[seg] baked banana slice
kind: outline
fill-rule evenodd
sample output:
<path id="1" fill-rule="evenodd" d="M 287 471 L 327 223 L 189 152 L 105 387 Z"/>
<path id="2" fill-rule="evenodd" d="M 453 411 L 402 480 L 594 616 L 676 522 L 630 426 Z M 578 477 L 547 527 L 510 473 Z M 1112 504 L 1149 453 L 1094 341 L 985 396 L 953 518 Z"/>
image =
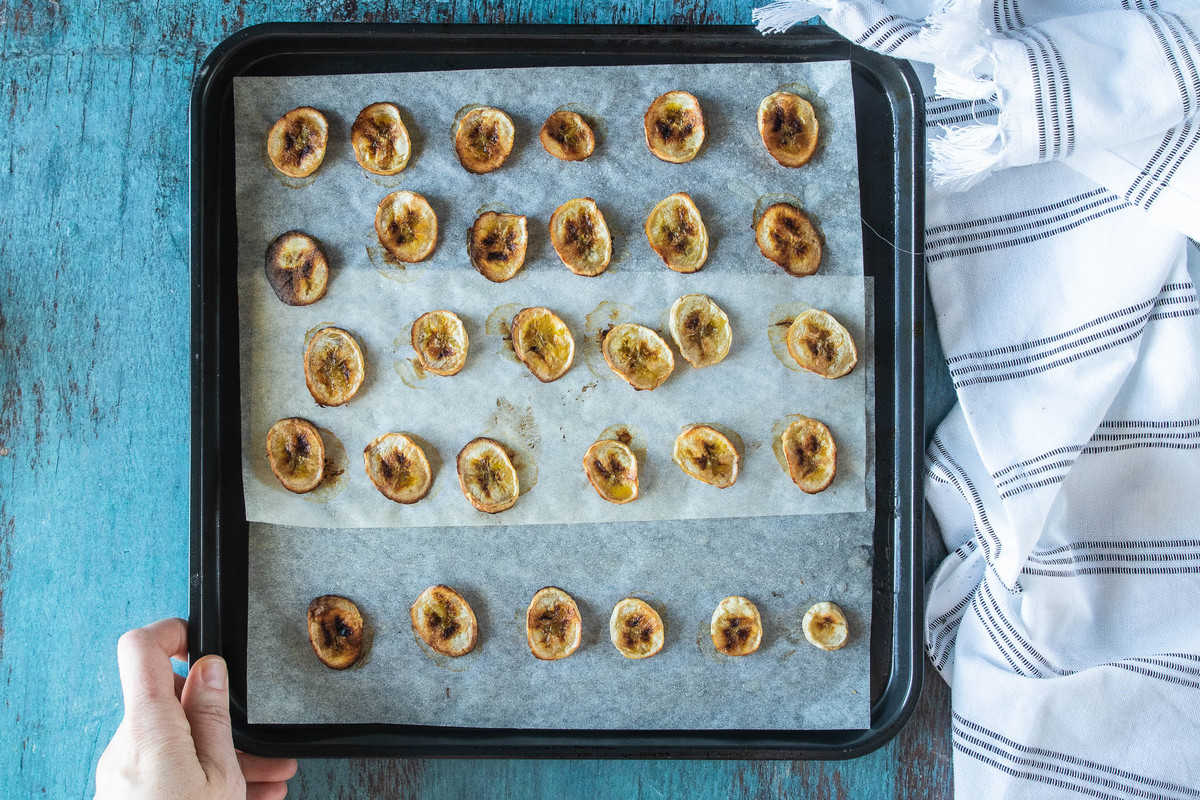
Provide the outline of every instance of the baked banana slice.
<path id="1" fill-rule="evenodd" d="M 527 217 L 519 215 L 488 211 L 478 216 L 468 232 L 468 253 L 472 264 L 480 273 L 493 282 L 504 282 L 513 277 L 524 265 L 528 241 Z"/>
<path id="2" fill-rule="evenodd" d="M 273 124 L 267 135 L 267 153 L 274 167 L 284 175 L 295 178 L 307 177 L 319 168 L 325 156 L 328 140 L 328 122 L 323 113 L 315 108 L 304 106 L 289 111 Z"/>
<path id="3" fill-rule="evenodd" d="M 269 429 L 266 439 L 266 453 L 272 473 L 289 492 L 306 493 L 316 488 L 324 478 L 325 452 L 324 442 L 317 428 L 306 420 L 299 418 L 285 418 L 278 421 Z"/>
<path id="4" fill-rule="evenodd" d="M 662 649 L 665 638 L 665 626 L 658 612 L 647 603 L 639 599 L 630 597 L 617 602 L 612 612 L 609 624 L 610 638 L 613 644 L 624 657 L 631 659 L 643 659 L 655 655 Z"/>
<path id="5" fill-rule="evenodd" d="M 570 368 L 573 362 L 575 347 L 573 336 L 565 322 L 547 307 L 524 308 L 514 316 L 511 325 L 511 337 L 515 354 L 541 382 L 551 382 L 563 376 Z"/>
<path id="6" fill-rule="evenodd" d="M 788 328 L 786 339 L 788 352 L 800 367 L 829 379 L 835 379 L 850 373 L 857 363 L 858 353 L 852 337 L 848 330 L 829 313 L 819 309 L 810 309 L 799 314 Z"/>
<path id="7" fill-rule="evenodd" d="M 637 458 L 631 448 L 624 443 L 616 440 L 603 439 L 591 444 L 583 458 L 583 467 L 588 480 L 602 499 L 615 504 L 625 504 L 637 499 L 639 491 Z"/>
<path id="8" fill-rule="evenodd" d="M 685 91 L 676 90 L 665 93 L 653 101 L 644 115 L 644 128 L 646 143 L 652 154 L 664 161 L 675 163 L 689 162 L 696 157 L 704 141 L 706 132 L 701 104 L 695 96 Z"/>
<path id="9" fill-rule="evenodd" d="M 760 613 L 753 602 L 743 596 L 731 596 L 723 599 L 714 610 L 710 624 L 710 635 L 715 648 L 719 652 L 731 656 L 745 656 L 753 653 L 760 647 L 763 631 L 763 627 Z"/>
<path id="10" fill-rule="evenodd" d="M 550 218 L 549 228 L 552 245 L 562 262 L 575 274 L 590 277 L 603 273 L 609 265 L 612 255 L 612 239 L 604 216 L 592 198 L 577 198 L 568 201 L 557 208 Z"/>
<path id="11" fill-rule="evenodd" d="M 364 636 L 364 620 L 356 604 L 345 597 L 334 595 L 324 595 L 312 599 L 307 610 L 307 627 L 310 643 L 319 660 L 329 668 L 340 670 L 347 669 L 360 659 L 365 649 Z"/>
<path id="12" fill-rule="evenodd" d="M 669 324 L 672 337 L 683 358 L 696 368 L 711 366 L 723 360 L 729 352 L 732 338 L 732 328 L 727 314 L 708 296 L 701 294 L 687 294 L 677 299 L 670 309 Z"/>
<path id="13" fill-rule="evenodd" d="M 553 156 L 564 161 L 580 161 L 586 159 L 595 151 L 595 135 L 590 125 L 580 114 L 567 110 L 557 110 L 549 116 L 540 130 L 539 139 L 545 150 Z"/>
<path id="14" fill-rule="evenodd" d="M 413 504 L 426 496 L 432 484 L 432 474 L 430 465 L 421 447 L 409 437 L 400 433 L 386 433 L 372 440 L 364 449 L 363 455 L 366 473 L 374 485 L 386 497 L 400 504 Z"/>
<path id="15" fill-rule="evenodd" d="M 818 270 L 822 256 L 822 246 L 821 237 L 805 212 L 789 203 L 776 203 L 767 208 L 760 218 L 755 228 L 756 242 L 764 256 L 777 264 L 790 274 L 799 277 L 811 275 Z"/>
<path id="16" fill-rule="evenodd" d="M 471 173 L 480 174 L 491 172 L 499 168 L 511 153 L 514 143 L 515 129 L 511 117 L 502 110 L 492 107 L 476 107 L 463 115 L 456 124 L 454 130 L 454 144 L 456 153 L 463 167 Z"/>
<path id="17" fill-rule="evenodd" d="M 481 437 L 473 440 L 463 447 L 457 458 L 457 470 L 461 490 L 470 503 L 481 512 L 496 513 L 512 507 L 517 501 L 519 494 L 518 474 L 505 448 L 498 442 L 489 438 Z"/>
<path id="18" fill-rule="evenodd" d="M 817 145 L 819 126 L 813 107 L 809 101 L 793 93 L 780 91 L 769 95 L 761 101 L 757 114 L 758 129 L 764 145 L 771 156 L 784 167 L 800 167 L 811 159 Z"/>
<path id="19" fill-rule="evenodd" d="M 781 435 L 781 443 L 789 475 L 795 484 L 806 493 L 814 494 L 824 490 L 831 484 L 836 474 L 836 462 L 837 450 L 835 441 L 828 427 L 818 420 L 802 417 L 789 425 Z"/>
<path id="20" fill-rule="evenodd" d="M 695 424 L 687 427 L 678 436 L 673 447 L 673 459 L 686 474 L 700 481 L 723 489 L 734 485 L 738 476 L 740 464 L 740 454 L 728 437 L 710 426 Z"/>
<path id="21" fill-rule="evenodd" d="M 265 272 L 269 283 L 279 299 L 287 305 L 298 306 L 309 305 L 321 299 L 326 293 L 329 272 L 327 259 L 316 240 L 300 230 L 291 230 L 277 237 L 267 248 L 265 262 Z"/>
<path id="22" fill-rule="evenodd" d="M 703 267 L 708 255 L 708 234 L 698 208 L 687 193 L 675 193 L 660 201 L 649 214 L 645 223 L 645 232 L 651 247 L 664 261 L 670 269 L 683 273 L 696 272 Z"/>
<path id="23" fill-rule="evenodd" d="M 647 327 L 634 323 L 622 323 L 609 330 L 602 341 L 602 354 L 607 364 L 614 372 L 637 390 L 653 390 L 667 380 L 674 368 L 674 357 L 669 347 L 659 334 Z"/>
<path id="24" fill-rule="evenodd" d="M 365 377 L 365 357 L 359 344 L 349 332 L 337 327 L 326 327 L 316 332 L 310 340 L 304 355 L 304 370 L 307 387 L 316 402 L 323 406 L 340 406 L 351 400 L 359 390 Z"/>
<path id="25" fill-rule="evenodd" d="M 402 262 L 413 263 L 427 259 L 435 249 L 438 235 L 437 217 L 427 200 L 416 192 L 401 190 L 386 195 L 379 203 L 375 219 L 375 228 L 379 241 L 392 256 Z"/>
<path id="26" fill-rule="evenodd" d="M 826 601 L 814 604 L 805 614 L 802 623 L 802 628 L 805 636 L 810 643 L 823 650 L 832 651 L 842 648 L 848 642 L 849 632 L 847 620 L 843 611 L 839 606 L 831 602 Z"/>
<path id="27" fill-rule="evenodd" d="M 458 592 L 446 585 L 435 585 L 424 590 L 410 607 L 410 619 L 414 634 L 437 652 L 450 657 L 459 657 L 467 654 L 473 650 L 478 640 L 478 623 L 472 608 Z"/>
<path id="28" fill-rule="evenodd" d="M 558 660 L 571 655 L 578 649 L 581 639 L 581 617 L 577 604 L 569 594 L 556 587 L 544 587 L 534 594 L 527 610 L 526 629 L 528 646 L 535 657 L 542 660 Z"/>
<path id="29" fill-rule="evenodd" d="M 404 170 L 407 165 L 411 151 L 411 140 L 398 107 L 391 103 L 382 102 L 369 105 L 359 113 L 351 128 L 351 142 L 356 160 L 363 169 L 379 175 L 394 175 Z"/>
<path id="30" fill-rule="evenodd" d="M 421 315 L 412 323 L 410 338 L 423 369 L 436 375 L 447 376 L 457 374 L 465 366 L 469 349 L 469 337 L 463 322 L 455 313 L 447 310 L 436 310 Z"/>

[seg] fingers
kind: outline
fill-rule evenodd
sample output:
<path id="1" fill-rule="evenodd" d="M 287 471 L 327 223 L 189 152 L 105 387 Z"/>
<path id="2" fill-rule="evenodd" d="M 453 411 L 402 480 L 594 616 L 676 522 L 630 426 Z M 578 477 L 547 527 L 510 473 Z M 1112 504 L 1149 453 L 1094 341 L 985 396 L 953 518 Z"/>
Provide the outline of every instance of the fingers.
<path id="1" fill-rule="evenodd" d="M 279 782 L 288 780 L 296 774 L 298 766 L 296 759 L 284 758 L 266 758 L 245 753 L 237 752 L 237 758 L 241 767 L 242 773 L 248 783 L 269 782 Z"/>
<path id="2" fill-rule="evenodd" d="M 187 653 L 187 628 L 184 620 L 173 618 L 159 621 L 123 634 L 118 641 L 118 661 L 126 713 L 134 716 L 163 707 L 165 703 L 175 704 L 174 683 L 170 657 L 185 658 Z"/>
<path id="3" fill-rule="evenodd" d="M 246 796 L 247 800 L 282 800 L 287 794 L 287 787 L 286 783 L 280 782 L 265 782 L 261 783 L 251 783 L 247 785 Z"/>
<path id="4" fill-rule="evenodd" d="M 233 748 L 228 693 L 228 676 L 226 664 L 219 656 L 206 656 L 193 663 L 182 692 L 181 703 L 190 726 L 198 759 L 211 784 L 228 785 L 232 779 L 241 777 L 240 768 Z"/>

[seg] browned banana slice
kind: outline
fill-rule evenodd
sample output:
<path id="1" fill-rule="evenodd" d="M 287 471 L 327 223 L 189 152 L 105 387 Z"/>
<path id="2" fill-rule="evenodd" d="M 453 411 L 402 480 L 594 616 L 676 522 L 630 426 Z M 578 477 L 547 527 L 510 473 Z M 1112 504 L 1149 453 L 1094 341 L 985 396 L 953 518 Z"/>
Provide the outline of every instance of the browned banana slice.
<path id="1" fill-rule="evenodd" d="M 274 123 L 267 136 L 267 153 L 274 167 L 283 174 L 295 178 L 308 177 L 320 167 L 326 152 L 328 137 L 328 124 L 325 115 L 315 108 L 303 106 L 291 110 Z"/>
<path id="2" fill-rule="evenodd" d="M 834 603 L 826 601 L 814 604 L 806 613 L 802 622 L 802 628 L 805 636 L 810 643 L 823 650 L 832 651 L 840 649 L 847 643 L 849 636 L 848 622 L 842 609 Z"/>
<path id="3" fill-rule="evenodd" d="M 580 161 L 586 159 L 593 153 L 595 146 L 595 138 L 592 128 L 584 118 L 577 113 L 566 110 L 558 110 L 551 114 L 544 123 L 539 134 L 540 142 L 548 153 L 563 161 Z"/>
<path id="4" fill-rule="evenodd" d="M 425 313 L 416 319 L 411 327 L 411 341 L 423 368 L 436 375 L 447 376 L 457 374 L 465 365 L 469 348 L 469 339 L 465 326 L 460 318 L 451 311 L 439 310 Z"/>
<path id="5" fill-rule="evenodd" d="M 663 647 L 665 636 L 665 627 L 661 618 L 657 611 L 647 603 L 637 598 L 625 598 L 615 605 L 609 622 L 610 638 L 613 644 L 624 657 L 631 659 L 644 659 L 657 654 Z"/>
<path id="6" fill-rule="evenodd" d="M 271 470 L 286 490 L 296 493 L 306 493 L 316 488 L 324 477 L 325 449 L 323 440 L 315 426 L 301 418 L 286 418 L 278 421 L 269 429 L 266 439 L 266 453 Z"/>
<path id="7" fill-rule="evenodd" d="M 450 657 L 460 657 L 472 651 L 478 641 L 478 624 L 473 610 L 464 598 L 452 588 L 444 585 L 434 585 L 421 592 L 410 608 L 411 625 L 415 635 L 437 652 Z"/>
<path id="8" fill-rule="evenodd" d="M 523 267 L 528 243 L 527 217 L 519 215 L 488 211 L 478 216 L 468 232 L 468 253 L 472 264 L 480 273 L 493 282 L 501 282 L 509 280 Z"/>
<path id="9" fill-rule="evenodd" d="M 367 171 L 382 175 L 395 175 L 406 168 L 411 152 L 411 140 L 398 107 L 392 103 L 382 102 L 367 106 L 359 113 L 351 128 L 351 143 L 357 163 Z"/>
<path id="10" fill-rule="evenodd" d="M 457 458 L 457 469 L 461 492 L 478 511 L 489 513 L 497 513 L 512 507 L 517 501 L 519 494 L 518 474 L 505 448 L 498 442 L 489 438 L 481 437 L 473 440 L 463 447 Z"/>
<path id="11" fill-rule="evenodd" d="M 764 256 L 795 276 L 808 276 L 818 271 L 822 256 L 821 237 L 806 214 L 800 209 L 788 203 L 776 203 L 768 208 L 760 218 L 756 226 L 756 242 Z"/>
<path id="12" fill-rule="evenodd" d="M 806 493 L 815 494 L 827 488 L 835 478 L 837 450 L 835 441 L 828 427 L 818 420 L 803 417 L 791 423 L 781 435 L 781 443 L 790 476 L 794 483 Z"/>
<path id="13" fill-rule="evenodd" d="M 568 593 L 556 587 L 545 587 L 535 593 L 527 610 L 526 622 L 527 642 L 533 655 L 540 660 L 557 660 L 569 656 L 578 649 L 581 639 L 581 617 L 576 603 Z"/>
<path id="14" fill-rule="evenodd" d="M 319 660 L 329 668 L 343 670 L 355 664 L 361 657 L 364 651 L 364 620 L 356 604 L 347 598 L 335 595 L 324 595 L 315 598 L 310 602 L 307 612 L 307 626 L 310 643 Z"/>
<path id="15" fill-rule="evenodd" d="M 612 241 L 605 218 L 592 198 L 577 198 L 568 201 L 557 208 L 551 217 L 549 225 L 551 241 L 556 252 L 565 265 L 575 274 L 590 277 L 602 274 L 607 268 L 612 258 Z"/>
<path id="16" fill-rule="evenodd" d="M 714 610 L 710 624 L 710 633 L 714 646 L 717 651 L 730 656 L 745 656 L 753 653 L 759 648 L 763 633 L 763 627 L 760 614 L 754 603 L 742 596 L 731 596 L 723 599 Z"/>
<path id="17" fill-rule="evenodd" d="M 857 362 L 858 354 L 852 337 L 847 329 L 831 315 L 822 310 L 811 309 L 801 313 L 794 319 L 787 332 L 786 341 L 788 352 L 800 367 L 829 379 L 839 378 L 852 371 Z"/>
<path id="18" fill-rule="evenodd" d="M 388 194 L 379 202 L 375 219 L 375 228 L 379 241 L 392 256 L 401 261 L 411 263 L 423 261 L 431 255 L 437 243 L 438 231 L 437 217 L 427 200 L 418 193 L 402 190 Z"/>
<path id="19" fill-rule="evenodd" d="M 798 95 L 787 92 L 776 92 L 763 99 L 757 111 L 758 129 L 768 153 L 785 167 L 798 167 L 808 163 L 816 149 L 819 125 L 811 103 Z"/>
<path id="20" fill-rule="evenodd" d="M 365 376 L 365 358 L 359 344 L 351 334 L 341 328 L 327 327 L 316 332 L 307 346 L 304 357 L 304 370 L 307 387 L 317 403 L 323 406 L 340 406 L 352 399 L 361 387 Z"/>
<path id="21" fill-rule="evenodd" d="M 700 102 L 695 96 L 685 91 L 666 92 L 654 100 L 644 114 L 644 127 L 646 143 L 652 154 L 664 161 L 678 163 L 691 161 L 698 153 L 705 139 L 705 125 Z"/>
<path id="22" fill-rule="evenodd" d="M 727 314 L 708 296 L 701 294 L 690 294 L 679 297 L 672 306 L 669 317 L 670 332 L 681 354 L 693 367 L 700 368 L 713 365 L 723 360 L 729 352 L 732 338 L 732 328 Z"/>
<path id="23" fill-rule="evenodd" d="M 637 390 L 653 390 L 667 380 L 674 368 L 674 357 L 666 342 L 655 331 L 637 323 L 623 323 L 614 327 L 605 335 L 602 345 L 602 353 L 606 362 L 613 371 Z"/>
<path id="24" fill-rule="evenodd" d="M 386 497 L 400 504 L 412 504 L 424 498 L 432 485 L 432 474 L 429 462 L 420 446 L 408 436 L 400 433 L 387 433 L 376 438 L 364 448 L 364 463 L 367 475 L 375 486 Z"/>
<path id="25" fill-rule="evenodd" d="M 680 433 L 674 444 L 673 459 L 687 475 L 700 481 L 723 489 L 734 485 L 739 474 L 740 455 L 732 442 L 723 434 L 708 425 L 690 425 Z"/>
<path id="26" fill-rule="evenodd" d="M 455 151 L 463 167 L 470 172 L 478 174 L 491 172 L 499 168 L 508 157 L 513 149 L 515 130 L 512 120 L 504 111 L 491 107 L 477 107 L 464 114 L 455 125 L 454 134 Z"/>
<path id="27" fill-rule="evenodd" d="M 685 193 L 675 193 L 660 201 L 648 215 L 645 225 L 645 233 L 652 248 L 672 270 L 683 273 L 696 272 L 703 267 L 708 255 L 708 234 L 698 209 L 690 196 Z"/>
<path id="28" fill-rule="evenodd" d="M 514 316 L 511 325 L 511 334 L 514 351 L 517 356 L 541 382 L 551 382 L 563 376 L 572 366 L 575 344 L 571 333 L 565 322 L 549 309 L 542 307 L 524 308 Z"/>
<path id="29" fill-rule="evenodd" d="M 327 260 L 317 241 L 300 230 L 292 230 L 280 235 L 268 247 L 266 252 L 265 269 L 267 279 L 279 299 L 286 304 L 294 306 L 303 306 L 311 304 L 322 298 L 326 291 L 329 273 Z"/>
<path id="30" fill-rule="evenodd" d="M 618 440 L 598 440 L 588 448 L 583 459 L 583 466 L 588 480 L 602 499 L 615 504 L 625 504 L 637 499 L 639 492 L 637 457 L 629 446 Z"/>

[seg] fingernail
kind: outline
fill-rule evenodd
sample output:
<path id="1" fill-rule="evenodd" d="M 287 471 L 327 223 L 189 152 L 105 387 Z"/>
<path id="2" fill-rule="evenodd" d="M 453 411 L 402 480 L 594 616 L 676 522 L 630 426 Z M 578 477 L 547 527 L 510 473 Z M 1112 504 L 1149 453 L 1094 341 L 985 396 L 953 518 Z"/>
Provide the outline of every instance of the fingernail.
<path id="1" fill-rule="evenodd" d="M 213 657 L 203 660 L 200 665 L 201 669 L 201 678 L 207 687 L 214 690 L 225 690 L 227 683 L 227 670 L 225 662 L 220 657 Z"/>

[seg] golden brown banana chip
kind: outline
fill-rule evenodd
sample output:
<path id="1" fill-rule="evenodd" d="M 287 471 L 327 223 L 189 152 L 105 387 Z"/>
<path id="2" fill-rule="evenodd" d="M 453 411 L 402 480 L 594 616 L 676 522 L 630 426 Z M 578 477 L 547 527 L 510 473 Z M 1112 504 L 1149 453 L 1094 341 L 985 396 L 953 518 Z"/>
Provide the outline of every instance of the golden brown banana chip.
<path id="1" fill-rule="evenodd" d="M 447 376 L 457 374 L 465 365 L 469 349 L 469 339 L 464 323 L 455 313 L 445 310 L 436 310 L 423 314 L 415 320 L 411 327 L 411 341 L 423 369 L 436 375 Z"/>
<path id="2" fill-rule="evenodd" d="M 478 641 L 478 626 L 475 614 L 465 599 L 453 589 L 444 585 L 435 585 L 424 590 L 410 607 L 410 619 L 414 634 L 437 652 L 450 657 L 460 657 L 472 651 Z"/>
<path id="3" fill-rule="evenodd" d="M 340 406 L 352 399 L 360 388 L 365 377 L 365 358 L 359 344 L 349 332 L 335 327 L 326 327 L 316 332 L 310 340 L 304 355 L 304 368 L 306 384 L 315 401 L 322 406 Z"/>
<path id="4" fill-rule="evenodd" d="M 547 307 L 524 308 L 514 316 L 511 325 L 511 337 L 515 354 L 539 381 L 551 382 L 563 376 L 570 368 L 573 362 L 575 344 L 571 333 L 565 322 Z"/>
<path id="5" fill-rule="evenodd" d="M 819 126 L 813 107 L 809 101 L 795 94 L 781 91 L 772 94 L 763 99 L 758 109 L 757 116 L 758 131 L 769 154 L 785 167 L 798 167 L 807 163 L 811 158 L 817 146 Z"/>
<path id="6" fill-rule="evenodd" d="M 802 622 L 802 628 L 805 636 L 810 643 L 823 650 L 832 651 L 840 649 L 847 643 L 849 636 L 848 622 L 843 611 L 838 605 L 827 601 L 814 604 L 806 613 Z"/>
<path id="7" fill-rule="evenodd" d="M 468 253 L 472 264 L 480 273 L 493 282 L 503 282 L 513 277 L 524 265 L 528 241 L 527 217 L 520 215 L 488 211 L 478 216 L 468 232 Z"/>
<path id="8" fill-rule="evenodd" d="M 481 436 L 469 442 L 459 453 L 456 462 L 460 488 L 465 497 L 478 510 L 487 513 L 497 513 L 512 507 L 519 497 L 519 481 L 517 472 L 505 448 L 497 441 Z"/>
<path id="9" fill-rule="evenodd" d="M 300 230 L 291 230 L 277 237 L 267 248 L 265 262 L 265 271 L 268 281 L 278 298 L 287 305 L 298 306 L 310 305 L 323 297 L 326 291 L 329 272 L 327 259 L 316 240 Z"/>
<path id="10" fill-rule="evenodd" d="M 328 139 L 328 123 L 324 114 L 315 108 L 303 106 L 291 110 L 274 123 L 267 135 L 267 153 L 274 167 L 283 174 L 295 178 L 308 177 L 320 167 L 326 152 Z"/>
<path id="11" fill-rule="evenodd" d="M 400 433 L 386 433 L 372 440 L 364 449 L 363 457 L 366 472 L 371 481 L 384 496 L 398 503 L 413 504 L 426 496 L 432 484 L 432 474 L 430 465 L 421 447 L 409 437 Z"/>
<path id="12" fill-rule="evenodd" d="M 491 107 L 477 107 L 464 114 L 455 125 L 454 134 L 455 151 L 463 167 L 470 172 L 478 174 L 491 172 L 499 168 L 510 155 L 514 144 L 515 128 L 509 115 L 500 109 Z"/>
<path id="13" fill-rule="evenodd" d="M 777 203 L 770 206 L 760 218 L 755 228 L 756 242 L 764 256 L 777 264 L 790 274 L 798 277 L 811 275 L 817 271 L 820 265 L 823 250 L 820 236 L 807 215 L 800 209 L 788 203 Z"/>
<path id="14" fill-rule="evenodd" d="M 575 274 L 590 277 L 602 274 L 607 268 L 612 258 L 612 240 L 605 218 L 592 198 L 577 198 L 568 201 L 558 207 L 551 217 L 549 226 L 552 245 L 563 263 Z"/>
<path id="15" fill-rule="evenodd" d="M 319 660 L 330 669 L 343 670 L 355 664 L 364 653 L 364 620 L 356 604 L 347 598 L 335 595 L 324 595 L 315 598 L 310 602 L 307 612 L 307 627 L 310 643 Z"/>
<path id="16" fill-rule="evenodd" d="M 583 466 L 588 480 L 602 499 L 615 504 L 625 504 L 637 499 L 639 491 L 637 458 L 631 448 L 624 443 L 616 440 L 602 439 L 592 444 L 583 456 Z"/>
<path id="17" fill-rule="evenodd" d="M 714 610 L 710 624 L 710 636 L 717 651 L 730 656 L 745 656 L 753 653 L 759 648 L 763 633 L 763 627 L 760 613 L 754 603 L 742 596 L 731 596 L 723 599 Z"/>
<path id="18" fill-rule="evenodd" d="M 790 424 L 781 435 L 781 443 L 791 480 L 804 492 L 814 494 L 824 490 L 831 484 L 836 474 L 836 462 L 837 450 L 835 441 L 828 427 L 818 420 L 802 417 Z"/>
<path id="19" fill-rule="evenodd" d="M 639 599 L 630 597 L 619 601 L 614 607 L 609 621 L 610 638 L 613 644 L 624 657 L 631 659 L 643 659 L 655 655 L 662 649 L 665 638 L 665 627 L 661 618 L 657 611 L 647 603 Z"/>
<path id="20" fill-rule="evenodd" d="M 729 351 L 732 339 L 732 328 L 727 314 L 706 294 L 687 294 L 677 299 L 670 309 L 669 322 L 671 335 L 682 356 L 694 367 L 701 368 L 717 364 L 725 358 Z"/>
<path id="21" fill-rule="evenodd" d="M 423 261 L 431 255 L 437 243 L 438 231 L 437 217 L 427 200 L 420 194 L 404 190 L 389 193 L 380 201 L 375 218 L 375 228 L 379 241 L 390 254 L 400 261 L 410 263 Z"/>
<path id="22" fill-rule="evenodd" d="M 528 646 L 535 657 L 542 660 L 558 660 L 569 656 L 577 650 L 580 644 L 582 627 L 580 614 L 577 604 L 569 594 L 556 587 L 544 587 L 534 594 L 527 610 L 526 627 Z"/>
<path id="23" fill-rule="evenodd" d="M 830 314 L 822 310 L 810 309 L 799 314 L 788 328 L 786 339 L 788 352 L 800 367 L 829 379 L 839 378 L 852 371 L 857 362 L 857 350 L 852 337 L 847 329 Z"/>
<path id="24" fill-rule="evenodd" d="M 595 138 L 592 128 L 582 116 L 575 112 L 564 110 L 558 110 L 551 114 L 544 123 L 539 134 L 540 141 L 546 151 L 556 158 L 566 161 L 580 161 L 586 159 L 593 153 L 595 146 Z"/>
<path id="25" fill-rule="evenodd" d="M 271 470 L 286 490 L 296 493 L 305 493 L 313 490 L 320 484 L 324 476 L 325 452 L 324 442 L 317 428 L 306 420 L 299 418 L 285 418 L 278 421 L 269 429 L 266 439 L 266 453 Z"/>
<path id="26" fill-rule="evenodd" d="M 609 330 L 602 343 L 602 354 L 606 362 L 613 371 L 637 390 L 653 390 L 667 380 L 674 368 L 674 357 L 668 345 L 655 331 L 637 323 L 622 323 Z"/>
<path id="27" fill-rule="evenodd" d="M 664 161 L 678 163 L 691 161 L 698 153 L 704 141 L 706 132 L 703 114 L 699 100 L 689 92 L 676 90 L 665 93 L 654 100 L 644 114 L 644 128 L 646 143 L 652 154 Z"/>
<path id="28" fill-rule="evenodd" d="M 686 474 L 700 481 L 723 489 L 734 485 L 738 476 L 740 464 L 740 455 L 735 446 L 725 435 L 708 425 L 690 425 L 679 434 L 673 447 L 673 459 Z"/>
<path id="29" fill-rule="evenodd" d="M 644 227 L 647 238 L 652 248 L 672 270 L 683 273 L 696 272 L 703 267 L 708 255 L 708 234 L 698 208 L 687 193 L 675 193 L 660 201 L 649 214 Z"/>
<path id="30" fill-rule="evenodd" d="M 398 107 L 392 103 L 382 102 L 369 105 L 359 113 L 351 128 L 351 142 L 356 160 L 363 169 L 379 175 L 395 175 L 406 168 L 411 152 L 411 140 Z"/>

